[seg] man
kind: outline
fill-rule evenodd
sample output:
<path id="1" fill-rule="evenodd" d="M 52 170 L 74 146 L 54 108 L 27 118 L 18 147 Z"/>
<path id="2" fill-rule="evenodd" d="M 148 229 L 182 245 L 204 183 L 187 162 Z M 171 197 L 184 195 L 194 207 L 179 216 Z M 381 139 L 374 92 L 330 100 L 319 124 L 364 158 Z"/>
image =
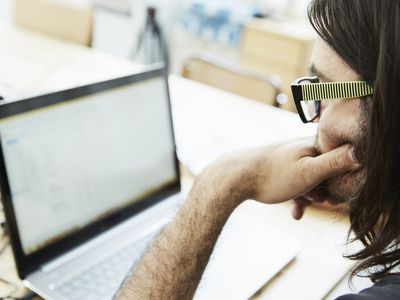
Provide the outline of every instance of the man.
<path id="1" fill-rule="evenodd" d="M 318 85 L 316 77 L 296 81 L 293 86 L 294 97 L 303 121 L 319 121 L 319 128 L 316 140 L 300 140 L 285 144 L 233 154 L 222 158 L 209 167 L 198 177 L 186 201 L 172 222 L 167 225 L 128 278 L 116 298 L 121 299 L 192 299 L 218 236 L 232 211 L 246 199 L 253 199 L 269 204 L 295 199 L 294 218 L 300 219 L 306 206 L 315 201 L 346 202 L 350 208 L 351 228 L 357 239 L 363 241 L 364 249 L 349 258 L 362 260 L 355 272 L 365 271 L 372 280 L 382 279 L 372 287 L 356 295 L 345 295 L 339 299 L 391 299 L 400 298 L 400 276 L 391 274 L 400 262 L 400 251 L 397 247 L 400 239 L 400 116 L 400 0 L 313 0 L 309 8 L 309 18 L 320 37 L 315 46 L 311 61 L 311 70 L 321 83 L 336 83 Z M 317 96 L 330 100 L 308 102 L 302 100 L 316 100 Z"/>

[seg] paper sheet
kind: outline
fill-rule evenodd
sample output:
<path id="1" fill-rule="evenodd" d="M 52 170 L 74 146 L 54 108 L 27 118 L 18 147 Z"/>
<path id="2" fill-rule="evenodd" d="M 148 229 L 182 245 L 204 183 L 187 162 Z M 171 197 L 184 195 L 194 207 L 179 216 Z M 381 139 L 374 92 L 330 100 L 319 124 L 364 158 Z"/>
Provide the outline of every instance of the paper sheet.
<path id="1" fill-rule="evenodd" d="M 250 202 L 246 202 L 238 208 L 230 218 L 221 235 L 197 290 L 194 300 L 203 300 L 220 299 L 241 300 L 248 299 L 281 270 L 295 258 L 300 248 L 298 244 L 288 236 L 282 236 L 268 220 L 254 213 L 254 210 L 259 210 L 259 205 Z"/>

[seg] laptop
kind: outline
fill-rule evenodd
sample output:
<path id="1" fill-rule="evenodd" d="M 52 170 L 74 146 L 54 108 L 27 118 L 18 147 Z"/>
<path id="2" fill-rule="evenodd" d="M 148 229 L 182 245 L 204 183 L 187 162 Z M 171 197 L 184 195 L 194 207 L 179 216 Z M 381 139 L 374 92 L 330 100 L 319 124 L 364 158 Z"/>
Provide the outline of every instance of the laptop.
<path id="1" fill-rule="evenodd" d="M 4 101 L 0 106 L 0 177 L 2 198 L 18 273 L 27 287 L 46 299 L 111 299 L 134 263 L 163 226 L 171 219 L 179 203 L 180 180 L 173 129 L 166 71 L 162 66 L 153 66 L 141 73 L 8 103 Z"/>

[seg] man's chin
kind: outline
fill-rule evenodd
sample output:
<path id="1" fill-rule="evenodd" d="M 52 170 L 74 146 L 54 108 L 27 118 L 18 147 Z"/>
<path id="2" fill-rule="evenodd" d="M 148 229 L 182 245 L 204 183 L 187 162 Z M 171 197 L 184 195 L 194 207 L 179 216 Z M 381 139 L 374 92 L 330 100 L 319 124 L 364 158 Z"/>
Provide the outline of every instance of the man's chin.
<path id="1" fill-rule="evenodd" d="M 326 181 L 326 188 L 337 204 L 347 203 L 358 197 L 360 193 L 363 186 L 364 186 L 366 174 L 365 169 L 362 169 L 355 172 L 350 173 L 334 177 Z"/>

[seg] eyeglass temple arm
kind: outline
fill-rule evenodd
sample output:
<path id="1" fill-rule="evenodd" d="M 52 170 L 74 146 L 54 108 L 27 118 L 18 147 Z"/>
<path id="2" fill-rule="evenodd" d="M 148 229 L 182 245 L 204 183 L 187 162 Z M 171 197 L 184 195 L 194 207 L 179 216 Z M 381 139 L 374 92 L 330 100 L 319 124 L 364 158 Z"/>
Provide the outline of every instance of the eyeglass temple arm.
<path id="1" fill-rule="evenodd" d="M 292 92 L 294 99 L 304 100 L 303 99 L 303 95 L 302 91 L 301 86 L 300 84 L 296 85 L 292 84 L 291 87 Z"/>
<path id="2" fill-rule="evenodd" d="M 295 84 L 291 86 L 293 94 L 293 96 L 302 101 L 316 101 L 321 100 L 342 99 L 357 98 L 372 95 L 374 91 L 372 86 L 370 86 L 367 82 L 361 81 L 354 81 L 350 82 L 319 83 L 299 84 Z"/>

